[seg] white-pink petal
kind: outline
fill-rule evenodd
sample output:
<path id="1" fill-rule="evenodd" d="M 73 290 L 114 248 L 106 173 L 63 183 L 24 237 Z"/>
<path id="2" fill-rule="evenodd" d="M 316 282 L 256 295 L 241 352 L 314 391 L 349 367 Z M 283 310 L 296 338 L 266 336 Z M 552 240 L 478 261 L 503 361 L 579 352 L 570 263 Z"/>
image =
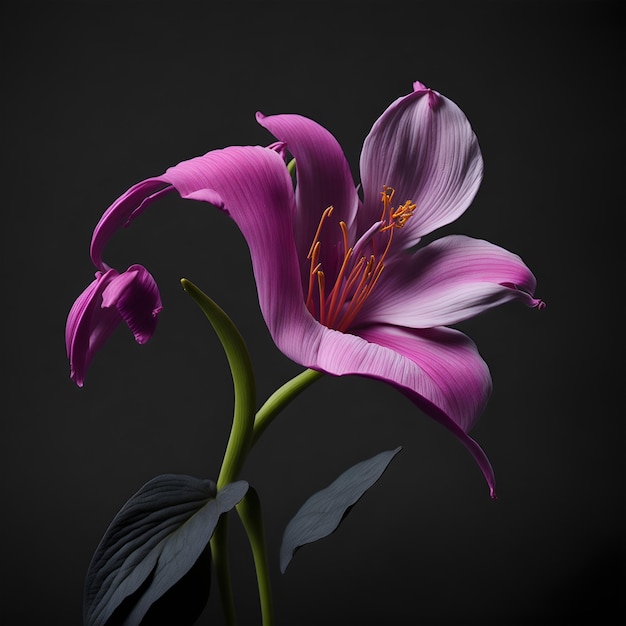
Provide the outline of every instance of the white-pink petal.
<path id="1" fill-rule="evenodd" d="M 519 256 L 487 241 L 460 235 L 452 235 L 438 239 L 414 253 L 400 253 L 386 267 L 376 287 L 360 312 L 355 324 L 372 323 L 387 323 L 414 328 L 427 328 L 458 323 L 489 309 L 512 300 L 518 300 L 529 306 L 542 308 L 544 304 L 533 296 L 536 285 L 535 277 Z"/>
<path id="2" fill-rule="evenodd" d="M 412 246 L 423 236 L 458 218 L 472 202 L 482 180 L 483 163 L 477 139 L 465 115 L 454 102 L 416 82 L 414 92 L 393 102 L 376 122 L 364 142 L 360 163 L 361 177 L 364 195 L 364 210 L 359 213 L 358 221 L 361 232 L 378 218 L 381 209 L 380 194 L 384 185 L 394 188 L 396 206 L 410 200 L 416 204 L 416 211 L 398 235 L 405 249 Z"/>

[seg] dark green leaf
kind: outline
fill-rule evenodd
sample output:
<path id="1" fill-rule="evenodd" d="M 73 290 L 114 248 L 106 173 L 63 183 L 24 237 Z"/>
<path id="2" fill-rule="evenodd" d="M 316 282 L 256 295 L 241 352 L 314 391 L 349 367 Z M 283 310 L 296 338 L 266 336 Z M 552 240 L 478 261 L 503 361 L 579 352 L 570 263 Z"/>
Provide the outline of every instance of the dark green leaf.
<path id="1" fill-rule="evenodd" d="M 105 533 L 92 559 L 86 579 L 84 609 L 84 626 L 103 626 L 117 623 L 126 626 L 139 626 L 153 604 L 180 583 L 184 588 L 183 579 L 192 569 L 206 548 L 221 514 L 230 510 L 242 499 L 248 488 L 247 482 L 239 481 L 228 485 L 217 494 L 215 482 L 182 475 L 167 474 L 156 477 L 144 485 L 121 509 Z M 194 622 L 178 622 L 181 626 Z"/>
<path id="2" fill-rule="evenodd" d="M 283 538 L 280 554 L 280 567 L 283 574 L 298 548 L 327 536 L 334 532 L 354 505 L 363 495 L 381 476 L 391 461 L 401 448 L 399 447 L 394 450 L 383 452 L 348 469 L 326 488 L 316 493 L 307 500 L 287 526 Z"/>

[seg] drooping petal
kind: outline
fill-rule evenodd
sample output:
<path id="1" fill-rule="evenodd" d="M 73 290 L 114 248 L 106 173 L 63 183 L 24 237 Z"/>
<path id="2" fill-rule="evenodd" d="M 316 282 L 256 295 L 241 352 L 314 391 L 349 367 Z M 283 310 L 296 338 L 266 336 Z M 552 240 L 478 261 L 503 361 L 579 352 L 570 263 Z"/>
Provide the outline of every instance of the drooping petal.
<path id="1" fill-rule="evenodd" d="M 130 188 L 111 205 L 102 216 L 95 228 L 92 237 L 90 253 L 94 265 L 104 272 L 110 268 L 102 259 L 103 251 L 110 238 L 120 229 L 128 225 L 131 220 L 142 212 L 151 204 L 173 190 L 167 185 L 159 177 L 147 179 L 136 184 Z"/>
<path id="2" fill-rule="evenodd" d="M 459 331 L 444 327 L 416 330 L 380 325 L 357 330 L 358 335 L 368 341 L 390 349 L 408 360 L 403 366 L 405 370 L 402 380 L 397 381 L 426 399 L 441 410 L 465 432 L 469 432 L 483 411 L 491 391 L 491 378 L 487 365 L 480 356 L 473 341 Z"/>
<path id="3" fill-rule="evenodd" d="M 141 265 L 134 265 L 121 275 L 114 268 L 103 273 L 98 271 L 95 279 L 76 300 L 69 312 L 66 325 L 66 349 L 70 364 L 70 377 L 79 387 L 83 386 L 86 373 L 95 355 L 109 338 L 122 320 L 126 321 L 139 344 L 145 343 L 152 335 L 156 327 L 156 316 L 162 307 L 159 293 L 153 278 Z"/>
<path id="4" fill-rule="evenodd" d="M 489 242 L 460 235 L 452 235 L 436 240 L 413 254 L 400 254 L 385 269 L 376 287 L 360 312 L 355 325 L 366 323 L 386 323 L 414 328 L 428 328 L 436 326 L 454 324 L 474 316 L 486 310 L 512 300 L 518 300 L 531 307 L 543 308 L 546 304 L 532 296 L 536 286 L 535 277 L 519 256 Z"/>
<path id="5" fill-rule="evenodd" d="M 482 179 L 483 163 L 477 139 L 466 117 L 456 104 L 443 96 L 416 83 L 414 92 L 398 99 L 390 105 L 373 126 L 364 143 L 360 161 L 360 167 L 364 196 L 364 210 L 358 214 L 361 231 L 377 219 L 381 211 L 380 194 L 384 184 L 395 189 L 395 199 L 399 205 L 411 199 L 417 206 L 414 214 L 398 234 L 404 248 L 414 245 L 423 236 L 459 217 L 467 208 L 477 192 Z"/>
<path id="6" fill-rule="evenodd" d="M 120 313 L 114 308 L 102 309 L 102 294 L 110 282 L 119 275 L 116 270 L 112 269 L 104 273 L 96 272 L 96 278 L 83 292 L 74 303 L 69 312 L 66 324 L 66 349 L 70 364 L 70 377 L 79 387 L 83 387 L 86 372 L 96 353 L 111 335 L 117 326 L 122 320 Z"/>
<path id="7" fill-rule="evenodd" d="M 314 354 L 319 335 L 318 324 L 307 311 L 304 303 L 298 259 L 293 234 L 294 195 L 292 183 L 283 159 L 273 150 L 256 146 L 241 147 L 233 146 L 179 164 L 167 170 L 162 178 L 173 185 L 182 197 L 208 202 L 226 211 L 238 225 L 249 246 L 261 311 L 272 336 L 278 347 L 290 358 L 302 363 L 302 355 Z"/>
<path id="8" fill-rule="evenodd" d="M 111 280 L 102 293 L 102 308 L 116 307 L 122 317 L 132 332 L 138 344 L 142 344 L 148 341 L 154 333 L 157 323 L 157 315 L 163 309 L 159 291 L 153 277 L 145 267 L 136 264 L 129 267 L 127 271 Z"/>
<path id="9" fill-rule="evenodd" d="M 482 412 L 491 391 L 491 379 L 488 368 L 470 339 L 458 331 L 446 328 L 435 328 L 423 330 L 413 330 L 390 326 L 373 326 L 355 331 L 359 336 L 328 330 L 321 336 L 314 362 L 305 365 L 336 375 L 362 375 L 387 382 L 402 392 L 429 416 L 449 429 L 467 448 L 476 460 L 488 483 L 492 497 L 495 497 L 495 480 L 490 463 L 480 446 L 467 434 Z"/>
<path id="10" fill-rule="evenodd" d="M 295 234 L 296 245 L 301 262 L 305 261 L 324 210 L 333 205 L 332 219 L 334 223 L 320 232 L 320 261 L 327 272 L 334 274 L 338 269 L 339 259 L 334 246 L 343 238 L 339 225 L 340 220 L 346 223 L 350 240 L 354 237 L 355 218 L 359 202 L 349 165 L 339 144 L 333 135 L 319 124 L 303 116 L 292 114 L 266 116 L 257 112 L 257 121 L 285 145 L 296 160 L 297 173 Z"/>

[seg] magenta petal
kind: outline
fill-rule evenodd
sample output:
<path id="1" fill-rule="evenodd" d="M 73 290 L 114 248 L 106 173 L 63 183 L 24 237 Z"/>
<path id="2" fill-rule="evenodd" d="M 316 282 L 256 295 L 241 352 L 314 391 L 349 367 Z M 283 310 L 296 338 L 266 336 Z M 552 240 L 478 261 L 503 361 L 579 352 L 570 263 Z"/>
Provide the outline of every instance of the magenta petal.
<path id="1" fill-rule="evenodd" d="M 163 309 L 157 285 L 150 273 L 142 265 L 131 265 L 128 270 L 112 279 L 102 293 L 102 308 L 116 307 L 122 317 L 132 332 L 138 344 L 142 344 L 148 341 L 154 333 L 157 323 L 157 315 Z"/>
<path id="2" fill-rule="evenodd" d="M 446 427 L 466 446 L 477 462 L 489 485 L 492 497 L 495 497 L 495 480 L 492 468 L 484 452 L 467 433 L 483 411 L 491 391 L 491 377 L 487 366 L 479 354 L 474 343 L 466 336 L 458 331 L 446 328 L 436 328 L 424 330 L 413 330 L 390 326 L 376 326 L 355 331 L 358 336 L 328 330 L 320 336 L 315 362 L 305 365 L 336 375 L 361 375 L 388 382 L 413 401 L 425 413 Z"/>
<path id="3" fill-rule="evenodd" d="M 345 221 L 351 237 L 359 201 L 349 165 L 339 144 L 333 135 L 319 124 L 303 116 L 292 114 L 266 116 L 257 112 L 257 121 L 283 143 L 296 160 L 297 170 L 295 236 L 297 248 L 300 258 L 305 259 L 317 229 L 323 211 L 332 205 L 334 210 L 332 219 L 335 223 L 334 227 L 325 228 L 320 234 L 321 248 L 320 262 L 328 270 L 333 271 L 337 256 L 326 256 L 342 237 L 338 221 Z"/>
<path id="4" fill-rule="evenodd" d="M 114 269 L 96 273 L 96 278 L 75 301 L 68 315 L 66 326 L 66 348 L 70 363 L 70 377 L 79 387 L 83 386 L 86 373 L 95 355 L 109 338 L 121 321 L 125 320 L 139 343 L 145 343 L 153 334 L 156 324 L 156 316 L 161 309 L 161 302 L 157 287 L 152 277 L 142 266 L 134 265 L 121 275 Z"/>
<path id="5" fill-rule="evenodd" d="M 92 260 L 95 266 L 104 271 L 110 268 L 101 260 L 104 248 L 112 236 L 121 228 L 127 226 L 129 222 L 151 204 L 172 190 L 159 178 L 151 178 L 140 182 L 130 188 L 111 205 L 102 216 L 95 228 L 93 233 L 90 252 Z"/>
<path id="6" fill-rule="evenodd" d="M 238 225 L 249 246 L 261 311 L 275 343 L 289 357 L 303 364 L 303 356 L 315 352 L 319 325 L 306 310 L 300 276 L 299 261 L 294 241 L 293 230 L 294 196 L 292 183 L 283 160 L 275 150 L 259 147 L 239 147 L 235 146 L 212 152 L 169 169 L 163 177 L 175 187 L 182 197 L 208 202 L 226 211 Z"/>
<path id="7" fill-rule="evenodd" d="M 452 235 L 436 240 L 413 254 L 400 254 L 386 267 L 378 284 L 363 308 L 357 321 L 388 323 L 415 328 L 426 328 L 457 323 L 510 300 L 518 300 L 529 306 L 541 308 L 546 305 L 532 296 L 536 286 L 535 277 L 519 256 L 489 242 L 460 235 Z"/>
<path id="8" fill-rule="evenodd" d="M 350 168 L 340 145 L 334 136 L 320 124 L 303 116 L 294 114 L 285 114 L 266 116 L 259 112 L 256 117 L 259 124 L 271 132 L 294 157 L 297 164 L 298 187 L 296 194 L 298 209 L 304 220 L 305 214 L 320 215 L 330 204 L 334 207 L 337 217 L 350 226 L 355 218 L 358 206 L 358 198 Z M 312 224 L 311 238 L 315 232 L 319 219 Z"/>
<path id="9" fill-rule="evenodd" d="M 96 272 L 96 278 L 83 292 L 74 303 L 68 315 L 66 326 L 66 349 L 70 364 L 70 377 L 79 387 L 83 386 L 86 372 L 96 353 L 111 335 L 122 319 L 117 309 L 105 309 L 101 308 L 102 300 L 102 294 L 110 282 L 119 275 L 116 270 L 112 269 L 104 273 Z"/>
<path id="10" fill-rule="evenodd" d="M 405 248 L 414 244 L 424 235 L 458 218 L 472 202 L 482 180 L 483 163 L 477 139 L 466 117 L 456 104 L 443 96 L 416 83 L 414 92 L 393 102 L 376 122 L 364 143 L 360 163 L 365 211 L 359 213 L 359 226 L 362 231 L 380 215 L 380 193 L 384 184 L 394 188 L 396 205 L 412 200 L 417 206 L 415 213 L 398 234 Z"/>

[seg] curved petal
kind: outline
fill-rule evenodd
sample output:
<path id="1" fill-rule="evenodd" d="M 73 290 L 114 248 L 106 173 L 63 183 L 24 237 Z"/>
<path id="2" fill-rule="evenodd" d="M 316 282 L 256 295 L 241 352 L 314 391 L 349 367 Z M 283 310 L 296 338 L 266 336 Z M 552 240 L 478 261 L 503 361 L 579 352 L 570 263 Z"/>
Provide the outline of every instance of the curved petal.
<path id="1" fill-rule="evenodd" d="M 424 235 L 458 218 L 467 208 L 477 192 L 482 179 L 483 163 L 477 139 L 466 117 L 456 104 L 443 96 L 416 83 L 414 92 L 393 102 L 373 126 L 364 143 L 360 161 L 365 211 L 359 214 L 360 228 L 376 220 L 380 214 L 380 194 L 384 185 L 394 188 L 398 205 L 410 200 L 417 204 L 415 213 L 398 234 L 405 248 L 412 246 Z"/>
<path id="2" fill-rule="evenodd" d="M 112 269 L 104 273 L 96 272 L 96 278 L 82 293 L 74 303 L 69 312 L 66 324 L 66 349 L 70 364 L 70 377 L 79 387 L 83 387 L 86 372 L 96 353 L 111 335 L 122 319 L 117 309 L 102 309 L 102 295 L 107 286 L 119 275 L 116 270 Z"/>
<path id="3" fill-rule="evenodd" d="M 145 343 L 152 335 L 156 327 L 156 317 L 162 307 L 159 293 L 153 278 L 141 265 L 134 265 L 121 275 L 114 269 L 96 273 L 96 278 L 75 301 L 68 315 L 65 334 L 67 354 L 70 362 L 70 377 L 79 387 L 83 386 L 86 373 L 95 355 L 109 338 L 122 320 L 126 321 L 139 344 Z"/>
<path id="4" fill-rule="evenodd" d="M 173 185 L 184 198 L 205 201 L 225 210 L 237 224 L 248 244 L 257 286 L 260 307 L 269 330 L 277 346 L 290 358 L 303 364 L 303 355 L 314 353 L 319 333 L 318 324 L 310 315 L 305 306 L 293 233 L 294 194 L 291 179 L 280 155 L 273 150 L 256 146 L 241 147 L 235 146 L 212 152 L 169 169 L 162 178 Z"/>
<path id="5" fill-rule="evenodd" d="M 157 323 L 157 315 L 163 308 L 157 285 L 153 278 L 146 268 L 137 264 L 129 267 L 127 271 L 113 278 L 102 292 L 102 308 L 116 307 L 122 317 L 132 332 L 138 344 L 144 344 L 151 338 L 155 331 Z"/>
<path id="6" fill-rule="evenodd" d="M 320 232 L 320 261 L 329 273 L 334 275 L 338 269 L 339 258 L 334 247 L 343 239 L 339 221 L 346 222 L 350 240 L 354 237 L 355 218 L 359 204 L 359 200 L 349 165 L 339 144 L 333 135 L 319 124 L 303 116 L 292 114 L 265 116 L 259 112 L 256 120 L 282 142 L 296 159 L 297 182 L 296 193 L 296 219 L 294 231 L 299 258 L 304 262 L 311 246 L 323 213 L 329 206 L 333 206 L 332 223 Z"/>
<path id="7" fill-rule="evenodd" d="M 365 323 L 387 323 L 414 328 L 426 328 L 457 323 L 510 300 L 518 300 L 531 307 L 543 308 L 546 304 L 532 297 L 537 283 L 535 277 L 519 256 L 489 242 L 460 235 L 452 235 L 436 240 L 413 254 L 402 254 L 385 268 L 378 283 L 360 312 L 354 326 Z"/>
<path id="8" fill-rule="evenodd" d="M 341 333 L 327 329 L 321 336 L 315 361 L 304 365 L 335 375 L 360 375 L 385 381 L 399 390 L 416 404 L 421 410 L 451 431 L 466 447 L 476 460 L 488 483 L 491 495 L 495 498 L 495 480 L 492 468 L 484 452 L 467 433 L 481 414 L 491 392 L 491 379 L 487 365 L 480 356 L 474 343 L 466 336 L 458 331 L 446 328 L 435 328 L 419 331 L 390 326 L 372 326 L 357 330 L 358 336 Z"/>
<path id="9" fill-rule="evenodd" d="M 172 190 L 170 186 L 166 186 L 162 179 L 157 177 L 147 179 L 136 184 L 130 188 L 111 205 L 102 216 L 95 228 L 93 233 L 90 252 L 92 261 L 96 267 L 103 271 L 109 270 L 109 266 L 104 263 L 102 259 L 103 250 L 110 238 L 121 228 L 128 226 L 131 220 L 142 212 L 151 204 Z"/>

